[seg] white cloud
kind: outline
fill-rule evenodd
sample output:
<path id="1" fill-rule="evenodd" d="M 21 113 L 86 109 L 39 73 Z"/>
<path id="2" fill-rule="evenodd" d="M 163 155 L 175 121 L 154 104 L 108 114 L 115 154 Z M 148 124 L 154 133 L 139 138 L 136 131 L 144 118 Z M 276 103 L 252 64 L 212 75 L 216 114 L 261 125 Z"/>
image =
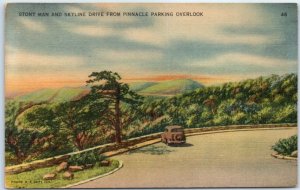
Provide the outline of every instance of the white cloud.
<path id="1" fill-rule="evenodd" d="M 109 70 L 116 71 L 124 78 L 128 77 L 132 78 L 134 76 L 142 76 L 151 71 L 146 69 L 152 61 L 162 62 L 164 55 L 161 51 L 139 50 L 127 50 L 119 49 L 121 50 L 102 49 L 98 49 L 94 51 L 94 55 L 92 60 L 90 60 L 89 69 L 90 67 L 93 71 L 98 70 Z"/>
<path id="2" fill-rule="evenodd" d="M 113 24 L 134 24 L 138 18 L 134 17 L 112 16 L 106 16 L 110 11 L 117 12 L 121 12 L 125 10 L 119 7 L 120 6 L 116 6 L 109 4 L 94 4 L 88 9 L 82 9 L 81 7 L 70 5 L 66 7 L 65 13 L 82 13 L 84 12 L 86 16 L 82 17 L 74 18 L 81 21 L 83 24 L 81 25 L 77 23 L 72 25 L 72 22 L 58 22 L 60 26 L 70 32 L 86 36 L 95 37 L 108 37 L 120 34 L 118 30 L 113 29 L 111 26 Z M 99 16 L 99 13 L 103 13 L 103 16 Z M 87 22 L 90 23 L 92 24 L 87 24 Z"/>
<path id="3" fill-rule="evenodd" d="M 121 63 L 135 62 L 136 63 L 142 63 L 146 61 L 151 61 L 155 60 L 157 61 L 162 59 L 163 58 L 163 54 L 159 51 L 139 50 L 96 50 L 95 53 L 99 58 L 114 62 Z"/>
<path id="4" fill-rule="evenodd" d="M 131 29 L 125 29 L 120 35 L 126 39 L 139 42 L 149 43 L 162 46 L 171 41 L 172 40 L 180 39 L 187 40 L 197 40 L 206 41 L 211 43 L 240 44 L 254 45 L 274 43 L 280 40 L 278 35 L 265 34 L 232 34 L 224 33 L 224 28 L 230 27 L 241 28 L 245 27 L 245 23 L 249 27 L 263 27 L 265 23 L 263 12 L 256 8 L 255 5 L 229 4 L 223 5 L 225 4 L 180 4 L 180 6 L 171 4 L 170 6 L 159 6 L 151 7 L 151 11 L 162 12 L 174 12 L 174 17 L 152 17 L 154 20 L 154 27 Z M 202 17 L 176 17 L 176 12 L 203 12 L 204 16 Z"/>
<path id="5" fill-rule="evenodd" d="M 109 28 L 102 27 L 91 25 L 87 26 L 83 26 L 85 27 L 80 26 L 76 26 L 72 28 L 68 28 L 69 32 L 78 33 L 76 34 L 84 35 L 92 37 L 106 37 L 111 36 L 115 34 L 115 31 L 113 29 Z"/>
<path id="6" fill-rule="evenodd" d="M 168 43 L 169 38 L 168 37 L 168 33 L 159 31 L 158 30 L 154 31 L 153 28 L 138 28 L 136 29 L 133 28 L 125 30 L 121 33 L 120 32 L 121 37 L 122 37 L 128 40 L 133 41 L 140 43 L 152 44 L 155 45 L 162 46 Z"/>
<path id="7" fill-rule="evenodd" d="M 78 56 L 74 56 L 48 55 L 38 54 L 11 48 L 11 47 L 7 46 L 6 49 L 5 63 L 6 69 L 13 70 L 21 66 L 28 67 L 36 67 L 38 71 L 39 70 L 43 69 L 46 73 L 47 71 L 47 67 L 55 67 L 59 70 L 60 67 L 75 67 L 84 64 L 84 60 L 82 57 Z"/>
<path id="8" fill-rule="evenodd" d="M 43 23 L 29 19 L 30 18 L 19 18 L 19 21 L 26 29 L 37 32 L 44 32 L 46 31 L 46 27 Z"/>
<path id="9" fill-rule="evenodd" d="M 268 71 L 272 71 L 272 70 L 284 72 L 289 72 L 296 71 L 297 67 L 297 61 L 288 60 L 276 58 L 262 56 L 249 54 L 237 53 L 226 53 L 228 54 L 223 54 L 211 59 L 201 61 L 197 61 L 195 62 L 190 64 L 191 67 L 202 67 L 214 69 L 218 67 L 229 67 L 233 65 L 236 66 L 241 66 L 245 68 L 246 71 L 248 66 L 256 66 L 257 68 L 261 68 L 268 69 Z"/>
<path id="10" fill-rule="evenodd" d="M 87 36 L 96 37 L 104 37 L 119 36 L 127 40 L 142 43 L 155 45 L 163 47 L 173 40 L 199 40 L 211 43 L 257 45 L 275 43 L 281 41 L 280 36 L 275 34 L 259 34 L 251 33 L 247 34 L 229 33 L 225 33 L 223 30 L 228 27 L 242 28 L 246 25 L 249 27 L 264 27 L 265 22 L 270 22 L 269 18 L 265 18 L 264 12 L 256 7 L 256 5 L 230 4 L 153 4 L 126 4 L 122 5 L 114 4 L 96 4 L 94 10 L 92 6 L 90 11 L 84 10 L 78 7 L 70 6 L 66 9 L 70 12 L 100 12 L 101 10 L 105 14 L 110 11 L 119 12 L 129 11 L 165 12 L 174 12 L 174 17 L 136 17 L 122 16 L 118 17 L 110 16 L 99 17 L 97 16 L 77 18 L 82 20 L 83 23 L 86 18 L 90 22 L 95 22 L 89 25 L 84 24 L 80 25 L 75 25 L 68 23 L 64 23 L 64 27 L 70 32 Z M 147 22 L 153 18 L 153 26 L 121 28 L 115 29 L 110 24 L 133 24 L 137 22 Z M 204 17 L 195 17 L 185 16 L 177 17 L 176 12 L 203 12 Z"/>

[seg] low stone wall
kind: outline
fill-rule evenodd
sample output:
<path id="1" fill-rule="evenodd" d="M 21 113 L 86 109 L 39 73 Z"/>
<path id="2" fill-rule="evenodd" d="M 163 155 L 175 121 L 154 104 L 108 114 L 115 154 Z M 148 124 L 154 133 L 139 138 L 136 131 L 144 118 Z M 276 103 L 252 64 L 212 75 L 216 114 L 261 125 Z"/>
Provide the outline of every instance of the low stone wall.
<path id="1" fill-rule="evenodd" d="M 124 141 L 119 145 L 112 143 L 102 145 L 90 148 L 80 151 L 74 152 L 45 159 L 41 160 L 34 161 L 29 163 L 25 163 L 23 164 L 5 167 L 5 173 L 8 174 L 14 174 L 21 173 L 27 171 L 29 171 L 40 168 L 52 166 L 60 163 L 64 161 L 67 161 L 70 156 L 86 152 L 93 150 L 99 150 L 99 153 L 103 153 L 120 149 L 140 143 L 141 143 L 158 138 L 159 138 L 161 133 L 154 133 L 156 134 L 152 134 L 135 138 L 129 139 L 131 140 Z"/>
<path id="2" fill-rule="evenodd" d="M 213 131 L 226 130 L 244 129 L 248 129 L 263 128 L 273 128 L 290 127 L 297 127 L 297 124 L 293 123 L 288 123 L 284 124 L 265 124 L 247 125 L 236 125 L 218 126 L 209 127 L 197 128 L 189 128 L 185 129 L 186 134 L 192 133 L 205 132 Z"/>
<path id="3" fill-rule="evenodd" d="M 35 161 L 18 165 L 5 167 L 5 174 L 15 174 L 36 169 L 46 167 L 52 166 L 67 160 L 71 155 L 79 154 L 85 152 L 93 150 L 99 150 L 99 153 L 103 153 L 111 151 L 118 150 L 124 148 L 155 139 L 160 138 L 161 133 L 155 133 L 153 134 L 147 135 L 135 138 L 130 139 L 126 141 L 122 142 L 122 144 L 118 145 L 114 143 L 107 144 L 94 147 L 80 151 L 70 153 L 49 158 Z M 185 129 L 185 133 L 189 136 L 189 134 L 205 132 L 214 131 L 234 130 L 237 129 L 245 129 L 266 128 L 270 128 L 293 127 L 297 127 L 297 124 L 293 123 L 292 124 L 288 123 L 289 124 L 268 124 L 246 125 L 235 125 L 221 126 L 217 126 L 198 128 L 191 128 Z"/>

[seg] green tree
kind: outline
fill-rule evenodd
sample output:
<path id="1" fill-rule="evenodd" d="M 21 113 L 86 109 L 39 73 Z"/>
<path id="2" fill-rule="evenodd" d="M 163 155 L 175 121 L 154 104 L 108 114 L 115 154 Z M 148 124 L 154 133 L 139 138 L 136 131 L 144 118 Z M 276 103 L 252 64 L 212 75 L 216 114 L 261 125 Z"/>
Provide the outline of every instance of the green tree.
<path id="1" fill-rule="evenodd" d="M 216 105 L 217 97 L 214 95 L 210 95 L 209 98 L 203 101 L 203 104 L 210 108 L 212 114 L 215 114 L 216 112 Z"/>
<path id="2" fill-rule="evenodd" d="M 12 101 L 5 104 L 5 112 L 6 116 L 5 123 L 5 146 L 6 152 L 11 153 L 14 158 L 14 163 L 20 163 L 33 157 L 41 154 L 44 150 L 49 148 L 47 141 L 52 137 L 45 134 L 45 131 L 40 128 L 35 129 L 31 128 L 24 128 L 16 125 L 16 120 L 26 105 L 21 105 L 23 104 L 16 102 Z"/>
<path id="3" fill-rule="evenodd" d="M 107 115 L 107 119 L 114 128 L 115 132 L 115 142 L 119 144 L 122 140 L 122 128 L 130 124 L 134 119 L 128 115 L 128 112 L 122 112 L 121 107 L 121 102 L 130 106 L 134 109 L 135 105 L 139 105 L 142 101 L 142 97 L 134 92 L 130 90 L 128 84 L 120 82 L 121 78 L 119 74 L 115 72 L 107 71 L 102 71 L 100 72 L 94 72 L 89 75 L 90 80 L 86 81 L 87 85 L 91 85 L 91 94 L 98 96 L 99 99 L 103 99 L 108 105 Z M 125 116 L 128 119 L 124 119 Z"/>
<path id="4" fill-rule="evenodd" d="M 108 131 L 103 129 L 109 124 L 106 118 L 108 110 L 108 103 L 98 99 L 98 97 L 93 94 L 89 94 L 80 98 L 80 99 L 67 102 L 60 103 L 55 110 L 57 117 L 61 127 L 61 132 L 72 142 L 73 148 L 76 148 L 78 150 L 82 150 L 99 144 L 105 142 Z"/>
<path id="5" fill-rule="evenodd" d="M 31 153 L 31 157 L 43 157 L 46 155 L 51 156 L 60 153 L 65 153 L 64 151 L 66 148 L 66 143 L 62 143 L 64 138 L 60 131 L 60 124 L 57 120 L 57 116 L 54 110 L 55 105 L 39 105 L 34 107 L 24 112 L 21 123 L 19 126 L 19 128 L 30 131 L 33 134 L 37 134 L 40 138 L 34 142 L 37 146 L 39 144 L 40 148 L 33 153 Z"/>

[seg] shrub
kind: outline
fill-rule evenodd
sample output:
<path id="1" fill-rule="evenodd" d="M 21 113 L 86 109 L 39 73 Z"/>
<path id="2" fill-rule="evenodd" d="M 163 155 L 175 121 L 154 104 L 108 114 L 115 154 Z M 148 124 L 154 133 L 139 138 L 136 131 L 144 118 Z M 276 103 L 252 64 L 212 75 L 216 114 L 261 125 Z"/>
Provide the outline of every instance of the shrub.
<path id="1" fill-rule="evenodd" d="M 295 136 L 292 136 L 286 139 L 281 139 L 277 142 L 276 143 L 276 144 L 272 146 L 272 149 L 278 153 L 284 155 L 291 155 L 292 152 L 296 150 L 297 150 L 297 135 L 293 135 Z"/>
<path id="2" fill-rule="evenodd" d="M 164 131 L 165 127 L 172 124 L 172 123 L 168 117 L 166 118 L 164 118 L 158 122 L 154 124 L 152 123 L 147 124 L 142 130 L 138 131 L 134 131 L 127 136 L 127 139 L 141 136 L 150 134 Z"/>
<path id="3" fill-rule="evenodd" d="M 265 107 L 263 108 L 259 111 L 258 112 L 256 116 L 258 121 L 260 122 L 258 123 L 271 123 L 272 119 L 272 117 L 274 114 L 272 110 L 272 107 Z"/>
<path id="4" fill-rule="evenodd" d="M 89 151 L 74 155 L 71 156 L 68 160 L 68 164 L 73 165 L 86 165 L 91 164 L 95 165 L 96 163 L 101 161 L 105 159 L 106 157 L 102 155 L 101 156 L 97 150 L 91 150 L 93 151 Z"/>
<path id="5" fill-rule="evenodd" d="M 234 115 L 232 117 L 233 124 L 245 124 L 247 119 L 247 115 L 246 114 L 242 112 L 239 112 Z"/>
<path id="6" fill-rule="evenodd" d="M 213 120 L 214 124 L 217 125 L 226 125 L 230 124 L 231 120 L 230 122 L 231 119 L 228 115 L 224 114 L 220 114 L 222 115 L 216 115 L 214 119 Z"/>
<path id="7" fill-rule="evenodd" d="M 279 123 L 282 122 L 293 122 L 297 121 L 297 109 L 296 105 L 286 105 L 286 106 L 281 108 L 275 115 L 274 118 L 275 122 Z"/>

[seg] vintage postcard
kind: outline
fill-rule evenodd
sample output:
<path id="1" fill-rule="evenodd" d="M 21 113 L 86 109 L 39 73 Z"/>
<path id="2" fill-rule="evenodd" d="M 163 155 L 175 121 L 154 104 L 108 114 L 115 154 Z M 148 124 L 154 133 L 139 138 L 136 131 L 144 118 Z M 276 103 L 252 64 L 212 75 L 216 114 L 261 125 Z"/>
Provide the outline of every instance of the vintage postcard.
<path id="1" fill-rule="evenodd" d="M 197 188 L 220 187 L 297 187 L 297 116 L 298 36 L 297 4 L 287 3 L 251 4 L 159 3 L 107 3 L 79 4 L 14 3 L 6 5 L 5 34 L 5 188 Z"/>

